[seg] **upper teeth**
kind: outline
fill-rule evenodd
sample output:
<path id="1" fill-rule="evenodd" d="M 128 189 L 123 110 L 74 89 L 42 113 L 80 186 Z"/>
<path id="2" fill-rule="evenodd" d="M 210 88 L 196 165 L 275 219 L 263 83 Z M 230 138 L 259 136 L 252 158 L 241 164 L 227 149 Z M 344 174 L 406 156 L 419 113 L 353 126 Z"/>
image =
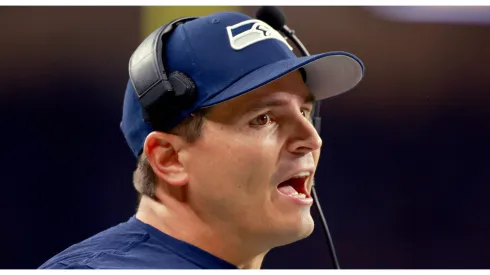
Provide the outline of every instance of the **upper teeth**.
<path id="1" fill-rule="evenodd" d="M 306 195 L 301 193 L 296 193 L 298 192 L 294 193 L 293 193 L 288 196 L 302 198 L 306 198 Z"/>
<path id="2" fill-rule="evenodd" d="M 301 172 L 296 175 L 291 178 L 294 178 L 306 177 L 310 176 L 310 172 Z"/>

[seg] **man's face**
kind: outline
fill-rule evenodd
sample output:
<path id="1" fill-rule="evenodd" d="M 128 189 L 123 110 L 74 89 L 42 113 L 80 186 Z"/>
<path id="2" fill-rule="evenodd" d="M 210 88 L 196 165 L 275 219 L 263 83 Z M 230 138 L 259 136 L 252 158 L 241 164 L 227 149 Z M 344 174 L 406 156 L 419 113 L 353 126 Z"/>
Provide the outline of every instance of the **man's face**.
<path id="1" fill-rule="evenodd" d="M 312 203 L 310 192 L 322 142 L 310 120 L 312 104 L 308 89 L 297 71 L 254 91 L 214 106 L 207 115 L 202 131 L 202 136 L 187 148 L 182 156 L 182 161 L 189 176 L 188 194 L 189 202 L 198 213 L 207 222 L 221 227 L 241 238 L 259 243 L 265 247 L 284 245 L 306 237 L 312 232 L 314 226 L 310 211 Z M 285 182 L 299 173 L 309 176 Z M 295 192 L 306 193 L 306 198 L 302 195 L 290 195 Z"/>

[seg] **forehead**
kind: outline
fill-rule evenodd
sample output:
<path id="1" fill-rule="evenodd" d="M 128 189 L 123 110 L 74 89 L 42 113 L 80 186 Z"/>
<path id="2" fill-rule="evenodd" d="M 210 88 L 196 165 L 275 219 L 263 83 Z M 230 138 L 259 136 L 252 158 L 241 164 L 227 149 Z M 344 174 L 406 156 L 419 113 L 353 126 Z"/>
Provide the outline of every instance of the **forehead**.
<path id="1" fill-rule="evenodd" d="M 245 94 L 229 100 L 215 106 L 212 108 L 222 109 L 226 109 L 227 112 L 240 113 L 249 106 L 261 101 L 271 98 L 285 100 L 293 102 L 296 101 L 302 103 L 306 101 L 312 101 L 313 98 L 299 71 L 294 71 L 270 83 Z"/>

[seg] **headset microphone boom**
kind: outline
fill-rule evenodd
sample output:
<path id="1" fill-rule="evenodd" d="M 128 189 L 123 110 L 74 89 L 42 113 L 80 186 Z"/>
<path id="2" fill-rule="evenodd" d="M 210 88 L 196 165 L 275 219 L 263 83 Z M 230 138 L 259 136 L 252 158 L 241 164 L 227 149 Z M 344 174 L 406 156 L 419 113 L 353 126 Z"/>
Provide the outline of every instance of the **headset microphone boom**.
<path id="1" fill-rule="evenodd" d="M 259 9 L 256 14 L 257 19 L 263 21 L 275 29 L 282 32 L 285 36 L 293 42 L 303 56 L 310 56 L 309 52 L 297 37 L 294 30 L 290 29 L 285 23 L 285 16 L 277 7 L 269 6 L 264 6 Z M 314 184 L 312 185 L 312 196 L 323 225 L 324 231 L 326 236 L 332 259 L 333 265 L 335 269 L 340 269 L 340 268 L 335 249 L 329 229 L 319 201 Z M 314 108 L 314 125 L 319 135 L 321 128 L 320 105 L 320 101 L 316 101 Z"/>

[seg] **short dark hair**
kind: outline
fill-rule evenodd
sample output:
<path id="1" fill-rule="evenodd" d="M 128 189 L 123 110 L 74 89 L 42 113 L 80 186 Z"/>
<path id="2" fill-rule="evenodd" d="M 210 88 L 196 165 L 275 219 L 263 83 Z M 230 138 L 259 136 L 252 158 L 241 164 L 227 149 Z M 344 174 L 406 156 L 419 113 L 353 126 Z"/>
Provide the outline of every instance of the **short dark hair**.
<path id="1" fill-rule="evenodd" d="M 151 166 L 148 161 L 146 156 L 143 151 L 138 160 L 136 169 L 133 174 L 133 183 L 136 190 L 139 194 L 139 198 L 144 195 L 154 198 L 155 194 L 155 188 L 156 176 Z M 209 111 L 210 108 L 206 108 L 195 112 L 178 125 L 169 131 L 169 133 L 177 135 L 181 137 L 187 142 L 192 143 L 196 141 L 201 135 L 205 116 Z"/>

